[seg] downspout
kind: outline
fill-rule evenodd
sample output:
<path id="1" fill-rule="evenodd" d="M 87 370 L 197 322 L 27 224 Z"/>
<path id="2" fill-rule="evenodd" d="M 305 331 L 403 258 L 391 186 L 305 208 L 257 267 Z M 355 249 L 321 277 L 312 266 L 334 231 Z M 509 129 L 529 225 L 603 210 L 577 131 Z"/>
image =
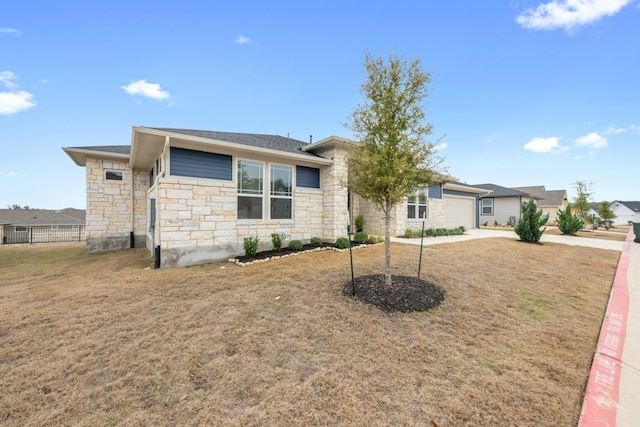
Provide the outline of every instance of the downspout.
<path id="1" fill-rule="evenodd" d="M 135 248 L 135 236 L 134 217 L 135 219 L 134 210 L 134 181 L 135 183 L 134 175 L 134 171 L 132 166 L 130 165 L 131 178 L 130 199 L 130 221 L 131 227 L 130 236 L 130 248 Z"/>
<path id="2" fill-rule="evenodd" d="M 158 241 L 154 248 L 154 268 L 161 268 L 161 238 L 160 215 L 161 211 L 158 208 L 160 196 L 159 186 L 160 188 L 160 178 L 165 176 L 169 167 L 170 159 L 170 137 L 165 135 L 165 141 L 164 148 L 160 156 L 160 160 L 159 164 L 162 164 L 162 157 L 166 154 L 166 160 L 162 168 L 162 175 L 157 170 L 156 183 L 156 205 L 155 210 L 156 214 L 154 228 L 154 233 L 157 233 Z"/>

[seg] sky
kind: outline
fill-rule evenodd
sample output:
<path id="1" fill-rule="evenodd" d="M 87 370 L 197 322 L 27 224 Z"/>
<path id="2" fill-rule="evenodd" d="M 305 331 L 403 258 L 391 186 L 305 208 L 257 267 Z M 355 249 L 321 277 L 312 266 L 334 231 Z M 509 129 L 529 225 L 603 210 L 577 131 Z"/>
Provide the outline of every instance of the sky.
<path id="1" fill-rule="evenodd" d="M 164 127 L 283 135 L 305 141 L 333 136 L 352 137 L 345 125 L 349 115 L 363 100 L 360 89 L 366 78 L 363 63 L 366 52 L 375 58 L 399 55 L 408 60 L 421 59 L 422 68 L 432 76 L 424 108 L 435 132 L 430 136 L 450 175 L 467 184 L 491 183 L 507 187 L 544 185 L 548 190 L 565 189 L 573 202 L 576 180 L 589 182 L 593 201 L 640 200 L 640 108 L 640 0 L 478 0 L 269 1 L 80 1 L 6 0 L 0 11 L 0 209 L 14 204 L 44 209 L 85 208 L 85 169 L 74 164 L 61 147 L 131 144 L 132 126 Z"/>

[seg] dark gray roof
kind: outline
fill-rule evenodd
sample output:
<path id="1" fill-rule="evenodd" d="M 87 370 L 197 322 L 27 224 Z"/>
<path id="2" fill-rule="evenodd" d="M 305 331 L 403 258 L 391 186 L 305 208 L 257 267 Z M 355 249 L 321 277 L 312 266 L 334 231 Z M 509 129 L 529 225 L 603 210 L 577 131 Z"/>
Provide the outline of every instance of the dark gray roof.
<path id="1" fill-rule="evenodd" d="M 309 144 L 302 141 L 277 135 L 238 133 L 231 132 L 209 131 L 184 129 L 166 128 L 150 128 L 162 131 L 176 133 L 227 142 L 264 148 L 293 153 L 311 155 L 309 156 L 318 157 L 314 154 L 303 151 L 301 149 Z"/>
<path id="2" fill-rule="evenodd" d="M 534 195 L 539 198 L 538 205 L 541 206 L 559 206 L 563 205 L 566 198 L 566 190 L 546 190 L 544 186 L 531 186 L 529 187 L 513 187 L 513 189 L 529 193 Z"/>
<path id="3" fill-rule="evenodd" d="M 129 155 L 131 147 L 130 145 L 110 145 L 108 146 L 89 146 L 73 147 L 71 148 L 85 150 L 105 152 L 108 153 L 120 154 Z"/>
<path id="4" fill-rule="evenodd" d="M 486 197 L 494 198 L 511 197 L 531 197 L 532 195 L 525 192 L 512 189 L 489 183 L 482 184 L 472 185 L 475 187 L 481 188 L 492 191 L 492 193 Z"/>
<path id="5" fill-rule="evenodd" d="M 86 211 L 78 209 L 68 208 L 67 209 L 57 210 L 31 209 L 27 210 L 23 209 L 0 209 L 0 224 L 22 225 L 26 226 L 31 225 L 84 225 L 85 221 Z"/>
<path id="6" fill-rule="evenodd" d="M 613 203 L 617 202 L 625 206 L 631 210 L 635 212 L 640 212 L 640 201 L 619 201 L 617 200 L 613 202 Z"/>

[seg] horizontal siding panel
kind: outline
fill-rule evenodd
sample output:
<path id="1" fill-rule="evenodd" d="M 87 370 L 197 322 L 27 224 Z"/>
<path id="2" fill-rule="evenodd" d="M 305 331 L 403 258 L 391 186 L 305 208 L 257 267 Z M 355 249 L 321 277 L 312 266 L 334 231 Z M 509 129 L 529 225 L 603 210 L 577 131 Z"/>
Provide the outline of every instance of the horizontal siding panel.
<path id="1" fill-rule="evenodd" d="M 320 171 L 318 168 L 314 168 L 301 166 L 296 166 L 296 187 L 320 188 Z"/>
<path id="2" fill-rule="evenodd" d="M 428 197 L 434 199 L 441 199 L 442 197 L 442 192 L 441 185 L 443 184 L 438 183 L 436 184 L 432 184 L 428 189 Z"/>
<path id="3" fill-rule="evenodd" d="M 170 156 L 170 175 L 226 180 L 232 180 L 232 156 L 186 149 L 174 147 L 171 147 Z"/>

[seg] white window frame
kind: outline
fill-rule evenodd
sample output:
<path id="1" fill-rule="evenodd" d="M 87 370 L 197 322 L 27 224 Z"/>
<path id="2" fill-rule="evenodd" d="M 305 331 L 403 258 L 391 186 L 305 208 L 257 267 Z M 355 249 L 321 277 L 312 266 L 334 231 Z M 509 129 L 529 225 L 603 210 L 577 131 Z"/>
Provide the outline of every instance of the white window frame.
<path id="1" fill-rule="evenodd" d="M 124 171 L 112 169 L 105 169 L 104 173 L 104 177 L 105 181 L 120 181 L 120 182 L 124 181 Z M 109 172 L 110 173 L 121 178 L 118 179 L 110 178 L 108 176 Z"/>
<path id="2" fill-rule="evenodd" d="M 294 183 L 293 166 L 273 163 L 269 164 L 269 184 L 270 188 L 269 195 L 269 219 L 285 220 L 289 220 L 293 219 L 293 212 L 294 208 L 293 203 L 293 193 Z M 272 218 L 272 199 L 281 199 L 290 200 L 290 216 L 287 218 Z M 281 171 L 286 170 L 289 175 L 289 192 L 276 192 L 274 189 L 274 170 L 280 169 Z"/>
<path id="3" fill-rule="evenodd" d="M 481 210 L 481 215 L 490 216 L 494 215 L 494 198 L 484 198 L 482 199 L 481 200 L 481 206 L 480 212 Z M 490 207 L 489 205 L 485 206 L 485 201 L 490 201 Z M 489 208 L 491 212 L 485 213 L 485 212 L 485 208 Z"/>
<path id="4" fill-rule="evenodd" d="M 429 216 L 429 211 L 428 207 L 429 201 L 428 192 L 428 188 L 419 188 L 415 190 L 408 196 L 407 205 L 407 219 L 427 219 Z M 409 207 L 414 206 L 414 216 L 413 218 L 409 216 Z M 421 218 L 420 213 L 421 207 L 424 208 L 423 216 Z M 423 200 L 421 200 L 421 196 L 423 196 Z"/>
<path id="5" fill-rule="evenodd" d="M 265 218 L 264 200 L 265 168 L 265 163 L 260 161 L 245 159 L 237 159 L 236 164 L 236 180 L 237 198 L 238 202 L 236 215 L 238 220 L 260 220 Z M 257 190 L 242 189 L 240 184 L 242 184 L 240 176 L 241 164 L 255 166 L 260 168 L 260 184 Z M 260 218 L 240 218 L 239 201 L 240 197 L 245 197 L 260 198 L 261 202 L 261 214 Z"/>

